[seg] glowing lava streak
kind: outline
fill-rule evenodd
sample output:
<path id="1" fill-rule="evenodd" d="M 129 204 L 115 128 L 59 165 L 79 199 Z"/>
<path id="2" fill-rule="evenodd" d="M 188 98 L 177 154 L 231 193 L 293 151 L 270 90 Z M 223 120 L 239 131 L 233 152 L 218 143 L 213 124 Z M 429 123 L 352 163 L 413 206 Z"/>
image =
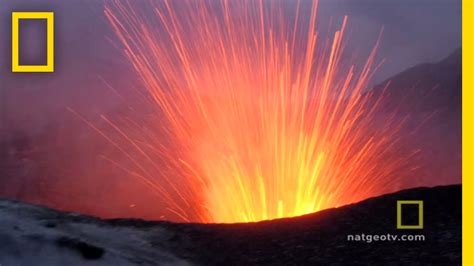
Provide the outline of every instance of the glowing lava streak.
<path id="1" fill-rule="evenodd" d="M 373 70 L 374 52 L 369 56 L 366 64 L 359 69 L 347 64 L 341 64 L 343 39 L 347 18 L 343 19 L 342 25 L 331 40 L 319 37 L 316 31 L 317 2 L 309 10 L 301 8 L 296 2 L 274 1 L 165 1 L 150 2 L 145 10 L 132 3 L 115 1 L 105 9 L 106 15 L 124 46 L 127 54 L 153 101 L 165 115 L 168 137 L 182 156 L 164 158 L 170 164 L 179 165 L 176 176 L 187 175 L 186 181 L 177 181 L 170 176 L 165 180 L 153 180 L 152 176 L 144 179 L 169 202 L 169 208 L 185 220 L 196 220 L 204 222 L 244 222 L 300 215 L 352 202 L 393 190 L 408 155 L 396 151 L 397 134 L 401 125 L 388 115 L 376 123 L 376 115 L 383 101 L 362 93 Z M 187 212 L 189 208 L 175 202 L 174 197 L 195 204 L 200 213 L 198 218 Z"/>

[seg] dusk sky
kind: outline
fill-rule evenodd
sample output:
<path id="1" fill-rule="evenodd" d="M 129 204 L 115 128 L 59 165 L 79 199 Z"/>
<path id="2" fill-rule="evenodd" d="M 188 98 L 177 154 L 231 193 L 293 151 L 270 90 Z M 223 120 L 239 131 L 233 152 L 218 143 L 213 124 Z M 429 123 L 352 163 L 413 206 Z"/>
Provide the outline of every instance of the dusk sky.
<path id="1" fill-rule="evenodd" d="M 11 75 L 10 70 L 10 38 L 3 38 L 0 44 L 0 88 L 3 94 L 2 101 L 29 104 L 28 98 L 35 98 L 34 105 L 39 104 L 38 108 L 47 112 L 57 112 L 67 106 L 74 106 L 81 109 L 87 104 L 87 111 L 93 109 L 99 112 L 110 104 L 115 105 L 112 97 L 107 96 L 109 91 L 104 89 L 103 79 L 118 90 L 129 87 L 134 83 L 132 75 L 123 74 L 128 67 L 119 49 L 112 44 L 111 39 L 115 38 L 103 15 L 103 1 L 82 1 L 78 0 L 51 2 L 47 4 L 38 0 L 27 0 L 13 1 L 1 0 L 0 9 L 1 22 L 0 29 L 0 36 L 10 36 L 11 11 L 51 10 L 56 12 L 56 73 L 52 75 Z M 382 67 L 375 75 L 373 83 L 378 83 L 408 68 L 420 63 L 435 62 L 445 57 L 461 45 L 461 0 L 455 0 L 364 0 L 360 1 L 342 0 L 320 0 L 318 15 L 318 24 L 321 31 L 328 29 L 330 20 L 337 26 L 344 15 L 349 15 L 349 25 L 350 37 L 348 50 L 352 52 L 363 61 L 375 42 L 382 26 L 384 29 L 378 54 L 379 60 L 386 59 Z M 310 4 L 310 0 L 302 0 L 302 6 Z M 40 118 L 32 119 L 39 121 L 52 118 Z"/>
<path id="2" fill-rule="evenodd" d="M 115 201 L 114 196 L 121 194 L 124 188 L 129 189 L 130 185 L 120 178 L 114 185 L 122 188 L 114 190 L 117 194 L 105 195 L 100 191 L 109 186 L 110 179 L 124 174 L 116 169 L 96 160 L 96 156 L 106 153 L 117 155 L 115 149 L 69 110 L 73 110 L 92 123 L 99 123 L 101 115 L 121 115 L 122 111 L 134 106 L 134 97 L 144 86 L 124 54 L 120 43 L 104 15 L 104 4 L 108 1 L 98 0 L 79 0 L 57 1 L 32 0 L 0 0 L 0 53 L 0 143 L 8 145 L 18 136 L 46 143 L 45 152 L 62 172 L 50 166 L 50 158 L 39 154 L 40 160 L 36 169 L 46 169 L 42 174 L 49 177 L 52 171 L 59 181 L 67 182 L 67 177 L 87 187 L 89 183 L 111 202 Z M 384 63 L 366 89 L 416 65 L 424 63 L 435 63 L 445 58 L 461 46 L 461 0 L 321 0 L 318 7 L 317 27 L 325 38 L 329 28 L 329 38 L 333 38 L 334 31 L 340 26 L 343 16 L 348 15 L 347 48 L 342 61 L 352 61 L 358 69 L 362 68 L 383 27 L 376 62 L 385 59 Z M 55 73 L 11 73 L 11 11 L 55 11 Z M 136 0 L 133 5 L 148 11 L 145 0 Z M 309 11 L 311 0 L 301 0 L 302 11 Z M 80 192 L 94 197 L 98 194 L 92 188 Z M 443 131 L 433 133 L 436 137 L 445 136 Z M 134 183 L 137 187 L 136 194 L 141 196 L 141 187 Z M 435 184 L 452 182 L 436 179 Z M 457 76 L 448 70 L 441 73 Z M 290 6 L 293 1 L 287 0 L 283 3 Z M 91 135 L 95 136 L 94 141 L 88 141 Z M 75 179 L 76 175 L 85 178 L 84 182 L 79 178 Z M 102 170 L 116 172 L 103 174 Z M 99 175 L 104 183 L 96 181 Z M 78 154 L 70 154 L 75 148 Z M 430 91 L 432 87 L 419 90 Z"/>

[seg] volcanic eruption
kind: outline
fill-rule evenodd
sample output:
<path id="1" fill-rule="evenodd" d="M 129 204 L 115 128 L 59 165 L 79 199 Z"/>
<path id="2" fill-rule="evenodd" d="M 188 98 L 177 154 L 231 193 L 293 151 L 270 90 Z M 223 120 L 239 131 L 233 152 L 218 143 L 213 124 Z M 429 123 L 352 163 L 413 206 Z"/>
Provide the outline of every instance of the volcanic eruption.
<path id="1" fill-rule="evenodd" d="M 311 9 L 302 8 L 301 2 L 233 0 L 163 1 L 147 3 L 146 9 L 131 2 L 112 1 L 106 6 L 105 13 L 145 90 L 144 97 L 162 118 L 149 121 L 143 127 L 132 121 L 117 122 L 105 119 L 113 130 L 126 142 L 126 146 L 110 141 L 127 156 L 134 169 L 124 169 L 150 189 L 167 205 L 167 211 L 174 220 L 224 223 L 247 222 L 302 215 L 327 208 L 339 206 L 396 190 L 400 179 L 408 176 L 413 167 L 410 161 L 416 152 L 398 149 L 399 132 L 403 126 L 403 119 L 396 119 L 396 112 L 386 113 L 382 120 L 378 114 L 383 111 L 384 94 L 374 95 L 366 91 L 371 77 L 377 67 L 376 56 L 378 41 L 374 40 L 374 48 L 363 66 L 352 65 L 346 58 L 351 58 L 345 50 L 348 18 L 343 18 L 338 30 L 331 36 L 323 36 L 317 32 L 317 1 L 313 2 Z M 155 134 L 158 127 L 163 134 Z"/>

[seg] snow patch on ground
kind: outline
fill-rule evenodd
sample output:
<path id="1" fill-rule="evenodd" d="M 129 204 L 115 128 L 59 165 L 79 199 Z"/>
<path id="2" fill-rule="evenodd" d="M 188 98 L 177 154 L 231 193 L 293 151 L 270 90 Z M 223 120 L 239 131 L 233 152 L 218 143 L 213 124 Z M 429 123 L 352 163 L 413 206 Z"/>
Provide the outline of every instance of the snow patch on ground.
<path id="1" fill-rule="evenodd" d="M 0 266 L 27 266 L 31 265 L 40 266 L 111 265 L 171 265 L 186 266 L 192 264 L 177 257 L 166 249 L 166 241 L 172 233 L 157 225 L 146 229 L 129 227 L 112 226 L 105 222 L 88 217 L 72 214 L 65 214 L 39 207 L 6 200 L 0 200 Z"/>

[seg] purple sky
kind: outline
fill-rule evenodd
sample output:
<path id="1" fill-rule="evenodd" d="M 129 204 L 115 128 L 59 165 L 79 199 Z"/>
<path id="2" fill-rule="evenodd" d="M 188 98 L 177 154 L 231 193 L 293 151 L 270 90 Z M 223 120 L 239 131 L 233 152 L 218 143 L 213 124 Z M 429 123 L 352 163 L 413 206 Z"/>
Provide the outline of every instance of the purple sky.
<path id="1" fill-rule="evenodd" d="M 114 37 L 102 13 L 103 0 L 88 1 L 76 0 L 63 1 L 21 0 L 13 1 L 1 0 L 0 9 L 0 36 L 10 36 L 10 11 L 56 11 L 56 74 L 10 74 L 10 38 L 3 38 L 0 42 L 0 100 L 3 104 L 17 109 L 22 106 L 37 107 L 35 114 L 21 114 L 26 123 L 41 124 L 50 120 L 67 106 L 88 112 L 101 112 L 117 104 L 111 92 L 104 87 L 103 79 L 118 90 L 131 87 L 135 82 L 133 77 L 126 74 L 129 67 L 118 49 L 112 46 L 109 39 Z M 374 84 L 419 63 L 439 61 L 461 45 L 461 0 L 321 0 L 319 8 L 319 28 L 323 31 L 328 28 L 328 22 L 332 18 L 337 25 L 343 15 L 349 15 L 351 32 L 349 48 L 364 57 L 371 48 L 383 26 L 384 32 L 378 58 L 384 58 L 386 62 L 374 78 Z M 0 111 L 3 118 L 13 111 L 4 106 Z M 302 6 L 310 5 L 310 0 L 302 0 Z"/>
<path id="2" fill-rule="evenodd" d="M 0 143 L 7 137 L 8 141 L 19 132 L 33 139 L 47 138 L 49 143 L 58 144 L 59 148 L 53 146 L 68 155 L 68 151 L 73 149 L 90 151 L 86 156 L 81 156 L 77 163 L 79 171 L 62 162 L 70 158 L 49 151 L 48 156 L 65 157 L 50 159 L 59 161 L 66 174 L 60 172 L 57 176 L 68 176 L 68 170 L 89 178 L 80 183 L 97 182 L 87 171 L 81 172 L 83 165 L 92 165 L 100 170 L 103 166 L 89 154 L 95 154 L 97 149 L 106 149 L 111 147 L 81 140 L 87 134 L 91 134 L 90 129 L 65 109 L 70 107 L 91 120 L 95 120 L 103 113 L 117 113 L 126 106 L 121 104 L 123 99 L 115 94 L 108 86 L 112 87 L 126 97 L 138 85 L 137 78 L 124 56 L 114 43 L 114 35 L 103 15 L 103 0 L 71 0 L 57 1 L 35 0 L 0 0 L 0 83 Z M 387 60 L 375 77 L 375 84 L 417 64 L 439 61 L 461 46 L 461 0 L 320 0 L 318 26 L 321 31 L 327 30 L 331 19 L 336 27 L 344 15 L 349 15 L 349 29 L 350 35 L 349 50 L 358 54 L 363 61 L 375 42 L 383 26 L 384 32 L 378 58 Z M 22 73 L 11 73 L 11 11 L 54 11 L 56 22 L 56 52 L 55 73 L 26 74 Z M 92 190 L 86 190 L 94 197 L 103 192 L 99 189 L 99 194 Z M 303 8 L 310 5 L 310 0 L 302 0 Z M 51 127 L 62 134 L 50 135 Z M 103 186 L 108 188 L 112 185 L 107 183 Z M 117 180 L 113 186 L 121 185 Z M 71 146 L 64 148 L 64 142 Z M 289 5 L 293 0 L 286 0 Z M 115 176 L 122 176 L 122 171 Z M 137 2 L 147 0 L 133 0 Z M 137 193 L 141 193 L 140 186 Z"/>

